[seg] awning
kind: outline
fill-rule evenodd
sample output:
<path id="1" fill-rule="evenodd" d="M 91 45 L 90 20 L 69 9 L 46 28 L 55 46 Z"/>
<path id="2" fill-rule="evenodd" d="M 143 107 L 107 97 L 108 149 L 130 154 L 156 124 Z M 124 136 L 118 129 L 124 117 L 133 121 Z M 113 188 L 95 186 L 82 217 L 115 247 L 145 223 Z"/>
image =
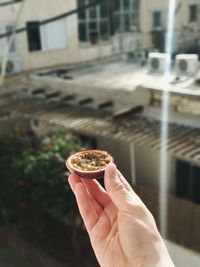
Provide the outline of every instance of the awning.
<path id="1" fill-rule="evenodd" d="M 147 146 L 159 150 L 161 147 L 161 124 L 159 121 L 152 119 L 150 120 L 141 116 L 129 114 L 118 119 L 113 119 L 111 115 L 100 111 L 80 106 L 67 105 L 56 103 L 50 103 L 41 99 L 25 98 L 23 99 L 18 99 L 6 101 L 5 103 L 0 105 L 0 113 L 3 114 L 11 111 L 17 115 L 38 119 L 44 122 L 64 127 L 69 130 L 80 134 L 84 134 L 95 138 L 99 137 L 110 138 L 120 142 L 133 142 L 137 146 Z M 167 145 L 169 153 L 177 157 L 187 160 L 194 161 L 200 163 L 200 129 L 173 124 L 169 124 L 169 139 L 162 145 Z"/>

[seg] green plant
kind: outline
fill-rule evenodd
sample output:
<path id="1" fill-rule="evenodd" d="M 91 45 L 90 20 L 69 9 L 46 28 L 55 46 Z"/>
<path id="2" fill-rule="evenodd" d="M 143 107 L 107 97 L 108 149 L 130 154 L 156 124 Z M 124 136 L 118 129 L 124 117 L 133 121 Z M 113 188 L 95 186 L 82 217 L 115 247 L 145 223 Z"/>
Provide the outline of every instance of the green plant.
<path id="1" fill-rule="evenodd" d="M 55 130 L 50 132 L 47 136 L 42 139 L 38 139 L 33 133 L 14 132 L 9 136 L 0 137 L 0 173 L 1 177 L 0 198 L 0 222 L 7 224 L 23 220 L 28 217 L 32 220 L 42 221 L 43 213 L 47 212 L 61 220 L 67 217 L 74 218 L 76 211 L 74 198 L 66 181 L 68 174 L 65 164 L 66 158 L 73 152 L 89 147 L 89 144 L 82 141 L 76 136 L 68 134 L 61 130 Z"/>

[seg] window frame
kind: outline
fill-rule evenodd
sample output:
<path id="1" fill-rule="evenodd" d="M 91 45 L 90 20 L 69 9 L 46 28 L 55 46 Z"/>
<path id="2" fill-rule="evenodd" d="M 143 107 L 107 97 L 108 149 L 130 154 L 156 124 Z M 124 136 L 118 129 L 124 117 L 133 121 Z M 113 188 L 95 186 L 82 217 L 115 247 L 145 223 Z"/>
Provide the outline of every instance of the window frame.
<path id="1" fill-rule="evenodd" d="M 116 28 L 116 23 L 115 26 L 115 31 L 118 33 L 124 33 L 131 32 L 133 31 L 133 27 L 136 31 L 139 31 L 139 18 L 138 14 L 139 12 L 139 8 L 135 9 L 134 5 L 136 4 L 134 3 L 139 1 L 135 0 L 129 0 L 129 8 L 127 9 L 125 9 L 125 0 L 119 0 L 119 10 L 114 9 L 114 21 L 118 15 L 120 23 L 120 27 L 118 28 Z M 128 29 L 126 29 L 125 24 L 125 16 L 127 16 L 129 21 Z M 133 17 L 137 18 L 135 23 L 131 23 L 132 20 L 133 22 Z"/>
<path id="2" fill-rule="evenodd" d="M 177 157 L 175 158 L 174 159 L 174 167 L 173 165 L 174 172 L 174 176 L 173 174 L 174 180 L 174 189 L 173 191 L 175 196 L 181 199 L 193 202 L 194 203 L 200 204 L 200 200 L 198 203 L 195 199 L 196 195 L 195 188 L 195 182 L 194 172 L 195 168 L 199 168 L 200 170 L 200 166 L 199 164 L 192 161 L 187 160 L 182 158 Z M 177 162 L 180 161 L 187 163 L 189 165 L 189 169 L 188 186 L 187 196 L 183 197 L 177 195 L 176 192 L 177 174 Z"/>
<path id="3" fill-rule="evenodd" d="M 152 16 L 153 14 L 152 19 L 153 19 L 152 23 L 153 29 L 162 29 L 163 25 L 163 14 L 162 10 L 154 10 Z M 159 23 L 160 21 L 159 25 L 157 25 L 156 20 L 156 14 L 160 14 L 160 16 Z"/>
<path id="4" fill-rule="evenodd" d="M 39 21 L 35 21 L 37 20 L 33 21 L 26 21 L 27 32 L 26 30 L 27 36 L 28 52 L 30 53 L 37 52 L 41 52 L 42 50 L 42 44 L 41 31 L 39 23 Z M 33 49 L 32 47 L 31 49 L 31 41 L 30 43 L 31 36 L 31 32 L 30 34 L 31 29 L 29 31 L 28 26 L 29 28 L 28 23 L 29 25 L 32 24 L 36 24 L 34 25 L 38 24 L 37 30 L 38 30 L 39 41 L 38 48 Z M 29 27 L 31 28 L 31 26 Z"/>
<path id="5" fill-rule="evenodd" d="M 97 17 L 94 19 L 90 18 L 89 11 L 91 9 L 86 9 L 84 18 L 81 18 L 78 14 L 79 32 L 79 39 L 80 43 L 91 43 L 90 32 L 88 24 L 92 22 L 96 21 L 97 25 L 97 42 L 101 42 L 108 41 L 110 36 L 114 34 L 120 33 L 129 33 L 134 31 L 138 32 L 139 30 L 139 1 L 137 0 L 132 0 L 126 1 L 126 9 L 125 6 L 125 0 L 118 0 L 117 8 L 115 5 L 111 16 L 110 18 L 109 11 L 107 15 L 107 16 L 102 17 L 101 14 L 101 6 L 99 5 L 96 6 L 97 12 Z M 107 24 L 107 34 L 104 34 L 105 38 L 102 37 L 102 34 L 100 28 L 101 23 L 105 23 L 106 22 Z M 83 27 L 84 24 L 85 26 L 85 38 L 82 40 L 80 36 L 80 27 Z M 88 4 L 90 0 L 85 0 L 81 3 L 77 0 L 77 4 L 78 8 L 81 4 Z M 112 27 L 110 20 L 113 16 L 113 21 L 114 25 Z M 111 35 L 111 28 L 113 28 L 112 33 Z M 128 8 L 127 3 L 129 3 L 129 7 Z M 117 19 L 119 23 L 115 23 L 117 22 Z M 83 25 L 81 26 L 79 25 L 81 24 Z"/>
<path id="6" fill-rule="evenodd" d="M 82 44 L 86 43 L 85 44 L 89 43 L 91 44 L 95 44 L 109 40 L 110 35 L 109 18 L 107 14 L 107 17 L 101 17 L 101 9 L 100 5 L 96 5 L 95 7 L 96 11 L 96 17 L 94 18 L 92 18 L 90 13 L 92 9 L 88 8 L 84 11 L 85 13 L 85 19 L 81 18 L 78 15 L 78 28 L 80 24 L 85 25 L 86 36 L 86 40 L 84 41 L 80 39 L 80 34 L 78 34 L 79 36 L 79 42 Z M 102 38 L 101 29 L 101 23 L 107 23 L 107 27 L 108 33 L 106 39 Z M 92 23 L 96 23 L 97 27 L 96 30 L 91 30 L 90 28 L 90 24 Z M 89 1 L 91 0 L 84 0 L 83 4 L 89 4 Z M 97 35 L 96 39 L 95 41 L 95 37 L 92 41 L 92 34 Z M 79 6 L 78 0 L 77 2 L 77 6 Z"/>
<path id="7" fill-rule="evenodd" d="M 198 22 L 198 5 L 196 4 L 190 4 L 189 7 L 189 22 Z M 194 10 L 191 9 L 194 8 Z M 194 14 L 195 12 L 195 16 Z"/>

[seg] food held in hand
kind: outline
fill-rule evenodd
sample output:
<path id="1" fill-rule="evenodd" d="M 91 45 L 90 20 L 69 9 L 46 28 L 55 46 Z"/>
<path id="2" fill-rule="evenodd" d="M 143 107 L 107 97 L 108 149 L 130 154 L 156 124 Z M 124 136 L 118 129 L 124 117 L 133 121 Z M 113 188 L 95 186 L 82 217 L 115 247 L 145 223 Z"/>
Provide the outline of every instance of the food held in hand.
<path id="1" fill-rule="evenodd" d="M 97 150 L 84 150 L 86 151 L 81 151 L 76 153 L 69 157 L 67 161 L 67 165 L 70 171 L 73 171 L 79 174 L 79 176 L 86 178 L 102 178 L 104 174 L 104 171 L 106 167 L 109 163 L 113 162 L 113 159 L 109 153 L 105 151 Z"/>

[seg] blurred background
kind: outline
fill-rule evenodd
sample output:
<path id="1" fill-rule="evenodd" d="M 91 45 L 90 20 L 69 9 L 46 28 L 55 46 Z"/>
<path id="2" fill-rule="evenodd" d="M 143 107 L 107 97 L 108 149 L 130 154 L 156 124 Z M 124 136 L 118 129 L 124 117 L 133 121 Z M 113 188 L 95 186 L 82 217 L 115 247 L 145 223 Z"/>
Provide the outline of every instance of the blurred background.
<path id="1" fill-rule="evenodd" d="M 65 160 L 72 153 L 85 148 L 96 148 L 108 150 L 113 156 L 118 167 L 153 214 L 174 262 L 177 267 L 200 266 L 200 71 L 200 0 L 59 0 L 55 1 L 43 0 L 0 0 L 0 192 L 0 267 L 54 267 L 94 267 L 98 265 L 83 224 L 78 212 L 76 203 L 67 182 L 68 171 L 65 166 Z"/>

